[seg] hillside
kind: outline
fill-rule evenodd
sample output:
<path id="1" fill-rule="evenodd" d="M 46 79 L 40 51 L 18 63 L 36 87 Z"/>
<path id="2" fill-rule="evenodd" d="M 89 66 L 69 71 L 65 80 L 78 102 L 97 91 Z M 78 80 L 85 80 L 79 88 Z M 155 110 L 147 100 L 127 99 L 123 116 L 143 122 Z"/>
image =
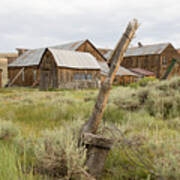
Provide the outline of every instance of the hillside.
<path id="1" fill-rule="evenodd" d="M 77 138 L 80 127 L 89 117 L 96 99 L 98 90 L 81 90 L 77 91 L 69 90 L 53 90 L 46 92 L 41 92 L 36 89 L 14 88 L 0 89 L 0 179 L 12 180 L 33 180 L 46 179 L 50 180 L 59 179 L 88 179 L 84 166 L 85 152 L 83 148 L 77 149 Z M 103 180 L 136 180 L 165 179 L 169 180 L 180 179 L 180 175 L 179 171 L 180 165 L 180 144 L 179 140 L 180 136 L 180 97 L 179 93 L 180 87 L 180 78 L 174 78 L 169 81 L 152 81 L 139 84 L 135 84 L 130 87 L 113 87 L 103 119 L 103 123 L 98 133 L 116 139 L 116 144 L 110 153 L 106 162 Z"/>

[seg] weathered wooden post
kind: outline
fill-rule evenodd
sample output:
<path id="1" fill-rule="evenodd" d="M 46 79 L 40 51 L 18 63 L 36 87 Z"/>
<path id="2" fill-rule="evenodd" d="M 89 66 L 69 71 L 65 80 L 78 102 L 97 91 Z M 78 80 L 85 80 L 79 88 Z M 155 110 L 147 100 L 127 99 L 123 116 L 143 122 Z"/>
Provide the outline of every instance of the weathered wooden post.
<path id="1" fill-rule="evenodd" d="M 99 177 L 101 175 L 108 152 L 111 148 L 113 144 L 113 141 L 105 138 L 94 135 L 96 133 L 103 116 L 104 111 L 106 106 L 109 95 L 115 75 L 123 59 L 123 56 L 129 45 L 135 34 L 135 33 L 139 26 L 137 20 L 134 19 L 133 21 L 129 23 L 122 37 L 118 43 L 111 57 L 110 62 L 110 70 L 108 76 L 105 81 L 101 84 L 101 87 L 91 116 L 89 119 L 83 126 L 80 133 L 80 142 L 86 145 L 88 149 L 87 156 L 86 166 L 87 166 L 90 174 L 95 177 Z"/>

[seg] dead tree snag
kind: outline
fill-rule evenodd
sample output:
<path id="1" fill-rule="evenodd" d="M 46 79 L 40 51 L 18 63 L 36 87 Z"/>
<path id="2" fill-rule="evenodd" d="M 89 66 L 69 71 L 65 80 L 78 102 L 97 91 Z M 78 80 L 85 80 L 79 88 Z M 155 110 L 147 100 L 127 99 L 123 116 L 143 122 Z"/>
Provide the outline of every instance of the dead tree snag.
<path id="1" fill-rule="evenodd" d="M 102 170 L 103 170 L 105 161 L 109 151 L 113 145 L 113 141 L 102 137 L 98 137 L 97 135 L 93 135 L 96 133 L 103 116 L 104 111 L 106 106 L 109 95 L 115 75 L 123 59 L 123 56 L 129 45 L 135 34 L 135 33 L 139 26 L 137 20 L 133 20 L 133 21 L 129 23 L 122 37 L 118 43 L 111 57 L 110 62 L 110 70 L 108 76 L 105 81 L 101 84 L 101 87 L 91 116 L 89 119 L 83 126 L 80 133 L 80 142 L 81 142 L 86 145 L 88 150 L 87 153 L 87 158 L 86 165 L 88 168 L 89 172 L 92 176 L 97 177 L 101 176 Z"/>

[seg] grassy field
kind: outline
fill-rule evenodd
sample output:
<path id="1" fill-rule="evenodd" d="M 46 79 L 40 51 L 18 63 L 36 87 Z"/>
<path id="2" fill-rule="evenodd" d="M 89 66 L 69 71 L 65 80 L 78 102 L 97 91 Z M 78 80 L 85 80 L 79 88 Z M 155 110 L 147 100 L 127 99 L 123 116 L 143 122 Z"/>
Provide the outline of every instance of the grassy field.
<path id="1" fill-rule="evenodd" d="M 0 180 L 37 180 L 46 179 L 50 180 L 59 179 L 87 179 L 85 172 L 84 162 L 86 150 L 77 148 L 77 137 L 79 129 L 83 123 L 87 120 L 91 113 L 98 91 L 96 90 L 80 90 L 76 91 L 68 90 L 53 90 L 46 92 L 41 92 L 36 89 L 20 88 L 9 88 L 5 89 L 0 89 Z M 114 138 L 117 142 L 110 153 L 106 162 L 103 180 L 138 180 L 165 179 L 169 180 L 180 179 L 180 144 L 179 140 L 180 136 L 180 78 L 175 78 L 170 81 L 156 81 L 144 82 L 140 84 L 135 84 L 130 87 L 113 87 L 99 132 L 105 136 Z"/>

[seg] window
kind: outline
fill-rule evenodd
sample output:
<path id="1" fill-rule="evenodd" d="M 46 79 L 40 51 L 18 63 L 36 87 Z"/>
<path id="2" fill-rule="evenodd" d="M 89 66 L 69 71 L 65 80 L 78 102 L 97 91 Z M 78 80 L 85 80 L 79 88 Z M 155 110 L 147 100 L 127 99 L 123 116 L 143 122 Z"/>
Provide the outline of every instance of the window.
<path id="1" fill-rule="evenodd" d="M 167 61 L 166 56 L 163 56 L 162 59 L 162 64 L 165 65 L 167 64 Z"/>
<path id="2" fill-rule="evenodd" d="M 87 74 L 86 79 L 88 80 L 92 80 L 92 74 Z"/>
<path id="3" fill-rule="evenodd" d="M 25 81 L 25 77 L 24 70 L 22 72 L 22 81 Z"/>
<path id="4" fill-rule="evenodd" d="M 33 80 L 36 81 L 37 77 L 37 71 L 35 70 L 33 70 Z"/>
<path id="5" fill-rule="evenodd" d="M 80 78 L 79 74 L 77 73 L 75 74 L 74 75 L 74 80 L 79 80 Z"/>

